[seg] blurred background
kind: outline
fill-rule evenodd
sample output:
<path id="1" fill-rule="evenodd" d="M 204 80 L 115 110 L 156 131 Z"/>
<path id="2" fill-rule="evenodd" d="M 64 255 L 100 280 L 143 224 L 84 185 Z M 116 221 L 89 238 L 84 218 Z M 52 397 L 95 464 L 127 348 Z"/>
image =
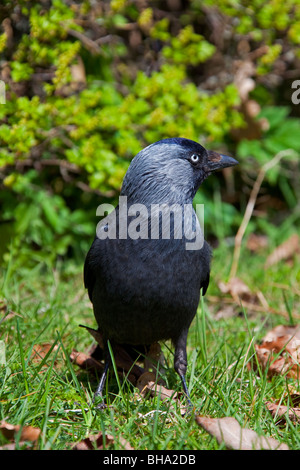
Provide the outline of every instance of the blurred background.
<path id="1" fill-rule="evenodd" d="M 300 96 L 300 49 L 300 5 L 298 0 L 255 0 L 251 2 L 234 0 L 193 0 L 137 1 L 123 0 L 99 1 L 43 0 L 38 2 L 23 0 L 2 0 L 0 8 L 0 77 L 5 85 L 5 103 L 0 104 L 0 254 L 1 264 L 16 272 L 20 267 L 53 266 L 62 261 L 81 265 L 95 234 L 97 206 L 104 202 L 116 203 L 123 178 L 131 159 L 141 148 L 162 138 L 179 136 L 195 140 L 204 146 L 233 156 L 239 160 L 240 166 L 219 173 L 205 182 L 194 202 L 205 203 L 205 228 L 207 237 L 216 248 L 222 242 L 232 247 L 258 174 L 276 156 L 282 156 L 264 175 L 245 234 L 249 254 L 262 248 L 268 252 L 300 230 L 300 184 L 299 163 L 300 141 Z"/>

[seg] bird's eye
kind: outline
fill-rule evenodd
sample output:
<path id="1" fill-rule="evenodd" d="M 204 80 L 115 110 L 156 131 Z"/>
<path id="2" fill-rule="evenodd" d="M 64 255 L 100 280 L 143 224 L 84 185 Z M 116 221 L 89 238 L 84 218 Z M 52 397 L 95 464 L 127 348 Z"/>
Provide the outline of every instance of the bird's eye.
<path id="1" fill-rule="evenodd" d="M 191 163 L 193 164 L 197 164 L 199 161 L 199 156 L 197 154 L 193 154 L 190 158 Z"/>

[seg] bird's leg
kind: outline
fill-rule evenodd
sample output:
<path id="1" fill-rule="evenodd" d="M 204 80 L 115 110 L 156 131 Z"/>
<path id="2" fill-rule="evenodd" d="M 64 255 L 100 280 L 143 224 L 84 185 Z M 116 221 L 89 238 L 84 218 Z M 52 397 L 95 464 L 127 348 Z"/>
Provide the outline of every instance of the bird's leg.
<path id="1" fill-rule="evenodd" d="M 193 409 L 193 406 L 188 389 L 185 378 L 187 367 L 187 359 L 186 346 L 188 330 L 189 329 L 182 331 L 175 343 L 174 368 L 180 377 L 182 383 L 183 389 L 187 399 L 189 411 Z"/>
<path id="2" fill-rule="evenodd" d="M 184 375 L 180 375 L 181 381 L 183 386 L 184 392 L 186 396 L 188 404 L 188 407 L 189 411 L 193 409 L 193 404 L 192 404 L 188 388 L 186 382 L 185 377 Z"/>
<path id="3" fill-rule="evenodd" d="M 96 408 L 98 409 L 102 409 L 106 408 L 106 405 L 103 398 L 103 391 L 105 384 L 107 376 L 108 371 L 111 363 L 111 358 L 109 353 L 108 348 L 106 348 L 105 355 L 105 360 L 104 369 L 102 374 L 98 385 L 93 397 L 93 404 L 100 397 L 102 401 L 100 403 L 96 404 Z"/>

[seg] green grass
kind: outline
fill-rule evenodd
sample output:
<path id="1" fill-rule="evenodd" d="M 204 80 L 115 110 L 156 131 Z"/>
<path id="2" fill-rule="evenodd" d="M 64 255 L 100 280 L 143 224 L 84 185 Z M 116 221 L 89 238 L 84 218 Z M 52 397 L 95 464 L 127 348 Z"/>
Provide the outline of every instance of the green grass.
<path id="1" fill-rule="evenodd" d="M 110 372 L 107 390 L 109 407 L 101 412 L 89 406 L 98 380 L 69 361 L 71 350 L 86 351 L 92 344 L 91 336 L 78 324 L 96 326 L 90 303 L 82 283 L 81 267 L 69 265 L 62 270 L 37 267 L 35 271 L 22 270 L 15 273 L 13 268 L 2 272 L 2 299 L 6 299 L 9 309 L 17 314 L 6 319 L 0 324 L 0 339 L 2 346 L 0 370 L 0 419 L 15 424 L 39 427 L 43 431 L 38 444 L 38 449 L 65 449 L 88 436 L 99 432 L 114 435 L 114 442 L 109 448 L 121 448 L 123 438 L 135 449 L 222 449 L 215 439 L 198 427 L 193 418 L 181 417 L 179 409 L 171 408 L 171 402 L 158 398 L 142 399 L 135 388 L 126 381 L 116 380 L 113 368 Z M 262 258 L 243 251 L 238 274 L 253 290 L 261 290 L 268 302 L 280 315 L 264 312 L 251 314 L 241 307 L 237 315 L 216 320 L 214 313 L 219 306 L 208 297 L 219 295 L 217 280 L 225 281 L 230 269 L 231 255 L 225 247 L 219 247 L 214 253 L 211 283 L 208 294 L 201 303 L 188 338 L 188 367 L 187 382 L 197 413 L 212 417 L 234 416 L 240 424 L 285 443 L 292 449 L 300 449 L 299 426 L 289 421 L 282 427 L 278 426 L 264 405 L 267 400 L 277 401 L 286 396 L 289 384 L 299 391 L 299 382 L 280 375 L 269 380 L 263 372 L 257 374 L 246 366 L 254 351 L 254 346 L 270 328 L 280 323 L 299 322 L 299 294 L 296 289 L 299 282 L 299 263 L 292 266 L 284 264 L 264 271 Z M 172 349 L 168 343 L 163 348 L 167 363 L 165 379 L 167 387 L 181 391 L 179 379 L 173 369 L 173 356 Z M 52 343 L 52 348 L 40 362 L 33 362 L 31 358 L 34 345 Z M 0 436 L 0 446 L 7 442 Z M 16 435 L 16 447 L 21 446 Z"/>

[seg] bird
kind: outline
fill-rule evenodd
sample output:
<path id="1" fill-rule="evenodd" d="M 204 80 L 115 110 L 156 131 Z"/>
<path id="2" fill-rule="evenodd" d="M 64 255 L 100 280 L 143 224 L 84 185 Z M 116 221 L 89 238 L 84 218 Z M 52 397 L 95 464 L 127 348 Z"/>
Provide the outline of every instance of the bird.
<path id="1" fill-rule="evenodd" d="M 214 171 L 239 164 L 234 158 L 205 148 L 195 141 L 182 137 L 162 139 L 145 147 L 132 159 L 123 180 L 118 205 L 98 224 L 95 238 L 87 254 L 84 265 L 84 283 L 92 305 L 99 332 L 103 335 L 105 350 L 105 364 L 93 401 L 100 397 L 102 401 L 96 406 L 104 409 L 103 391 L 111 361 L 109 346 L 120 345 L 136 348 L 171 339 L 174 350 L 174 368 L 181 380 L 184 392 L 190 407 L 192 404 L 186 381 L 187 363 L 187 338 L 191 323 L 196 314 L 201 294 L 205 296 L 210 280 L 211 248 L 205 240 L 193 203 L 196 192 L 208 176 Z M 165 215 L 170 223 L 164 230 L 162 226 Z"/>

